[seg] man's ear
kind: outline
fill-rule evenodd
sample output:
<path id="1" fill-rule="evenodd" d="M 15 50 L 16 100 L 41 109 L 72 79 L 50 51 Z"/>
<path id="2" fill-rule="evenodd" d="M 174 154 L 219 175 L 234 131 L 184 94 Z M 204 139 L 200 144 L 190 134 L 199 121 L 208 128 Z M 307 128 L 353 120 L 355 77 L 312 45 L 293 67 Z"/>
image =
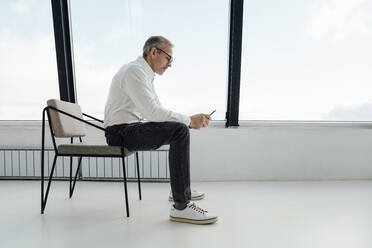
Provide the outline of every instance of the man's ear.
<path id="1" fill-rule="evenodd" d="M 157 52 L 155 47 L 153 47 L 152 49 L 151 47 L 150 54 L 152 54 L 154 57 L 156 53 Z"/>

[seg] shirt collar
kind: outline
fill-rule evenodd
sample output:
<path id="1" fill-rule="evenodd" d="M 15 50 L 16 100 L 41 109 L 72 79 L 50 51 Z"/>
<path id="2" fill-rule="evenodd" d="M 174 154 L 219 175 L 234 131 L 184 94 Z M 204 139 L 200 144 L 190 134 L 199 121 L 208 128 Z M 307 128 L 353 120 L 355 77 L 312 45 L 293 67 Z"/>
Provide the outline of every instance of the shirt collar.
<path id="1" fill-rule="evenodd" d="M 137 60 L 143 67 L 145 71 L 145 72 L 148 76 L 155 77 L 155 73 L 154 72 L 145 59 L 141 56 L 139 56 Z"/>

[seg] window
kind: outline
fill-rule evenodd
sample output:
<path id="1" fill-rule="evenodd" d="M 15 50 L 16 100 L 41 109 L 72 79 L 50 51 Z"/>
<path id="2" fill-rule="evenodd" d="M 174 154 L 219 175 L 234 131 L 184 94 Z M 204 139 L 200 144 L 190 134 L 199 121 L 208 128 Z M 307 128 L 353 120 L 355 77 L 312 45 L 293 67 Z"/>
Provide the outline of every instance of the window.
<path id="1" fill-rule="evenodd" d="M 104 107 L 112 77 L 123 64 L 134 60 L 142 54 L 142 48 L 147 38 L 153 35 L 162 35 L 168 38 L 174 45 L 173 54 L 175 59 L 171 67 L 161 76 L 157 75 L 155 81 L 155 88 L 163 105 L 169 109 L 186 114 L 210 113 L 213 109 L 217 109 L 213 119 L 224 119 L 225 114 L 228 53 L 228 23 L 229 1 L 225 0 L 211 1 L 183 1 L 163 0 L 159 1 L 145 0 L 121 1 L 90 1 L 88 6 L 86 1 L 78 0 L 71 0 L 71 8 L 75 61 L 76 82 L 78 103 L 83 107 L 84 112 L 91 113 L 103 118 Z"/>
<path id="2" fill-rule="evenodd" d="M 370 15 L 372 8 L 372 1 L 335 1 L 331 0 L 293 1 L 286 0 L 282 1 L 265 0 L 261 1 L 244 1 L 244 14 L 242 66 L 240 105 L 240 120 L 307 120 L 372 121 L 372 48 L 372 19 Z"/>
<path id="3" fill-rule="evenodd" d="M 5 120 L 40 120 L 42 117 L 42 110 L 46 105 L 47 98 L 59 98 L 58 85 L 58 80 L 55 50 L 51 6 L 49 1 L 38 0 L 32 1 L 19 0 L 17 1 L 6 0 L 0 2 L 0 82 L 1 86 L 0 95 L 0 119 Z"/>

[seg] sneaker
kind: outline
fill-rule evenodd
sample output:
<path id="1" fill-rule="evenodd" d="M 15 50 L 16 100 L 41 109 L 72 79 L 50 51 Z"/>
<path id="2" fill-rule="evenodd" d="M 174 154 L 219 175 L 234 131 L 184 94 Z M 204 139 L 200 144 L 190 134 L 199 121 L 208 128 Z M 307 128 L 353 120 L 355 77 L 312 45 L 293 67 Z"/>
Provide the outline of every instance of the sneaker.
<path id="1" fill-rule="evenodd" d="M 203 199 L 205 196 L 206 195 L 202 192 L 200 192 L 196 190 L 191 190 L 191 199 L 192 201 L 199 200 Z M 170 201 L 174 201 L 173 200 L 172 192 L 170 192 L 168 200 Z"/>
<path id="2" fill-rule="evenodd" d="M 202 209 L 195 204 L 196 203 L 189 202 L 186 207 L 185 209 L 181 210 L 175 209 L 173 205 L 170 211 L 170 219 L 171 221 L 187 223 L 196 224 L 210 224 L 215 223 L 218 219 L 217 215 L 209 213 L 205 210 Z"/>

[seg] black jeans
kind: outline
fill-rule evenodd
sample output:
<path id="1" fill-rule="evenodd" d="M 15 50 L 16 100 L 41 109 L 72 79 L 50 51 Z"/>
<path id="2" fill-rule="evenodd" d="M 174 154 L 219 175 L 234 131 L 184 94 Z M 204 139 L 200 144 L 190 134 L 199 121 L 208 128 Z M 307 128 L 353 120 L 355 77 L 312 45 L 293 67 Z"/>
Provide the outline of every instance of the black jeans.
<path id="1" fill-rule="evenodd" d="M 171 187 L 176 209 L 183 209 L 190 200 L 191 196 L 190 185 L 190 154 L 189 156 L 190 138 L 189 129 L 185 124 L 176 122 L 144 122 L 146 123 L 136 122 L 138 123 L 125 124 L 125 125 L 111 130 L 106 133 L 106 140 L 109 145 L 118 146 L 123 146 L 132 151 L 154 150 L 164 145 L 170 145 L 169 156 L 169 166 Z"/>

